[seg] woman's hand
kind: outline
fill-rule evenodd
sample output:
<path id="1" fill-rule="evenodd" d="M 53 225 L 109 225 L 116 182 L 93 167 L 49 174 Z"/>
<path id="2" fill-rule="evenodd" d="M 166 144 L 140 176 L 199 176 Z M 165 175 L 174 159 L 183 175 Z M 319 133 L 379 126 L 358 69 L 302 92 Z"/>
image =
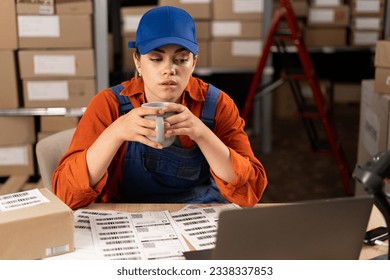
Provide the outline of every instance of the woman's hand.
<path id="1" fill-rule="evenodd" d="M 161 110 L 154 108 L 140 107 L 133 109 L 126 114 L 120 117 L 111 125 L 116 134 L 121 140 L 122 142 L 127 141 L 134 141 L 142 143 L 146 145 L 154 148 L 161 149 L 162 145 L 147 138 L 147 136 L 152 137 L 156 137 L 156 124 L 155 120 L 147 119 L 143 116 L 150 115 L 161 115 Z M 166 123 L 164 124 L 166 127 L 170 124 Z"/>
<path id="2" fill-rule="evenodd" d="M 160 110 L 160 113 L 163 114 L 167 112 L 175 112 L 176 114 L 169 117 L 164 120 L 169 124 L 166 127 L 166 136 L 168 137 L 172 135 L 186 135 L 196 142 L 202 137 L 203 137 L 205 133 L 205 129 L 208 129 L 206 125 L 187 108 L 187 107 L 180 104 L 170 105 L 165 107 Z"/>

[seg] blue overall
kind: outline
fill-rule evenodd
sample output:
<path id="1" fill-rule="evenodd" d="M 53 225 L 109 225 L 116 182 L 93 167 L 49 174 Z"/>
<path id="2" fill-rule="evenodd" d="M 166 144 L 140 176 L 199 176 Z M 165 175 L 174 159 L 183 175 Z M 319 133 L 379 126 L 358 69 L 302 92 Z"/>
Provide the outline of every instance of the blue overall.
<path id="1" fill-rule="evenodd" d="M 224 203 L 228 202 L 220 193 L 210 174 L 209 165 L 198 146 L 188 149 L 181 148 L 179 141 L 175 141 L 173 145 L 163 149 L 155 149 L 140 143 L 129 141 L 127 145 L 123 168 L 123 182 L 119 189 L 123 202 L 158 203 Z M 201 120 L 212 129 L 214 125 L 214 117 L 220 90 L 210 84 L 201 117 Z M 111 88 L 118 100 L 120 113 L 124 114 L 134 108 L 127 96 L 121 96 L 120 93 L 124 88 L 119 84 Z"/>

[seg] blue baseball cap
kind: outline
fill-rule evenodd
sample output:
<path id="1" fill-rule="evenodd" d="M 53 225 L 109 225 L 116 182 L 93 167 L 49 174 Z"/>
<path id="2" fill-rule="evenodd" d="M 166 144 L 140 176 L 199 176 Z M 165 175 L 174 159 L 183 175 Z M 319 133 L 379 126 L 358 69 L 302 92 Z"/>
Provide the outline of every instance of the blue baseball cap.
<path id="1" fill-rule="evenodd" d="M 142 16 L 137 29 L 136 36 L 136 40 L 128 42 L 128 48 L 137 48 L 141 54 L 145 54 L 164 45 L 175 44 L 183 47 L 196 55 L 198 54 L 198 46 L 196 38 L 196 30 L 194 21 L 190 14 L 179 8 L 171 6 L 159 6 L 148 11 Z"/>

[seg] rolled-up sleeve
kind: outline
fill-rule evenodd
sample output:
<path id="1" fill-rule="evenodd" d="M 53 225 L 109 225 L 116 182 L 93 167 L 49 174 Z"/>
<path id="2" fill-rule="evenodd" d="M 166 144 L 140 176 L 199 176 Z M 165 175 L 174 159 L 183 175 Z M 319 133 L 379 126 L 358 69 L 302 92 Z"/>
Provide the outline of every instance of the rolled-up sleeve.
<path id="1" fill-rule="evenodd" d="M 219 178 L 211 171 L 213 177 L 223 196 L 231 202 L 235 203 L 241 206 L 249 207 L 254 205 L 259 202 L 266 187 L 268 182 L 265 170 L 259 159 L 254 155 L 249 139 L 245 131 L 245 121 L 240 117 L 238 109 L 231 98 L 222 92 L 220 96 L 216 113 L 216 123 L 214 131 L 219 138 L 226 144 L 230 151 L 230 157 L 232 166 L 236 175 L 236 179 L 228 183 Z"/>
<path id="2" fill-rule="evenodd" d="M 117 110 L 118 106 L 116 99 L 109 91 L 105 90 L 94 97 L 80 121 L 67 151 L 60 161 L 53 174 L 52 181 L 52 188 L 54 193 L 62 200 L 73 209 L 76 209 L 87 205 L 93 202 L 100 201 L 102 202 L 109 201 L 113 193 L 114 188 L 104 188 L 110 179 L 119 176 L 109 176 L 108 170 L 96 185 L 90 186 L 86 155 L 88 149 L 94 142 L 106 127 L 110 125 L 118 116 Z M 120 167 L 114 166 L 110 166 L 109 170 L 113 170 Z"/>

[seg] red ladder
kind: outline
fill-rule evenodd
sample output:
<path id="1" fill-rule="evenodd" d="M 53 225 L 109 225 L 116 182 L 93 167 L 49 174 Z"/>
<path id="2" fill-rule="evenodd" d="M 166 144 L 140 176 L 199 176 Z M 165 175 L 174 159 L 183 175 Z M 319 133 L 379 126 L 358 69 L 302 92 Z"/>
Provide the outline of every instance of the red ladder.
<path id="1" fill-rule="evenodd" d="M 340 145 L 331 111 L 327 106 L 325 98 L 321 91 L 320 84 L 315 72 L 311 59 L 301 35 L 293 9 L 289 0 L 280 0 L 280 6 L 275 10 L 267 38 L 264 45 L 262 55 L 259 61 L 243 108 L 242 116 L 247 123 L 252 111 L 255 94 L 260 92 L 261 79 L 270 53 L 273 46 L 277 48 L 277 53 L 287 55 L 287 46 L 295 46 L 300 63 L 300 72 L 293 71 L 287 67 L 288 59 L 283 60 L 281 78 L 290 84 L 298 109 L 298 113 L 303 122 L 310 141 L 313 152 L 323 152 L 331 155 L 335 158 L 345 191 L 349 195 L 353 195 L 352 178 L 345 155 Z M 312 92 L 313 96 L 314 106 L 309 106 L 305 100 L 300 88 L 299 80 L 306 80 Z M 322 125 L 327 139 L 321 141 L 317 132 L 318 125 L 316 126 L 314 122 L 315 119 L 319 120 Z M 284 18 L 288 28 L 288 32 L 281 32 L 279 25 Z"/>

